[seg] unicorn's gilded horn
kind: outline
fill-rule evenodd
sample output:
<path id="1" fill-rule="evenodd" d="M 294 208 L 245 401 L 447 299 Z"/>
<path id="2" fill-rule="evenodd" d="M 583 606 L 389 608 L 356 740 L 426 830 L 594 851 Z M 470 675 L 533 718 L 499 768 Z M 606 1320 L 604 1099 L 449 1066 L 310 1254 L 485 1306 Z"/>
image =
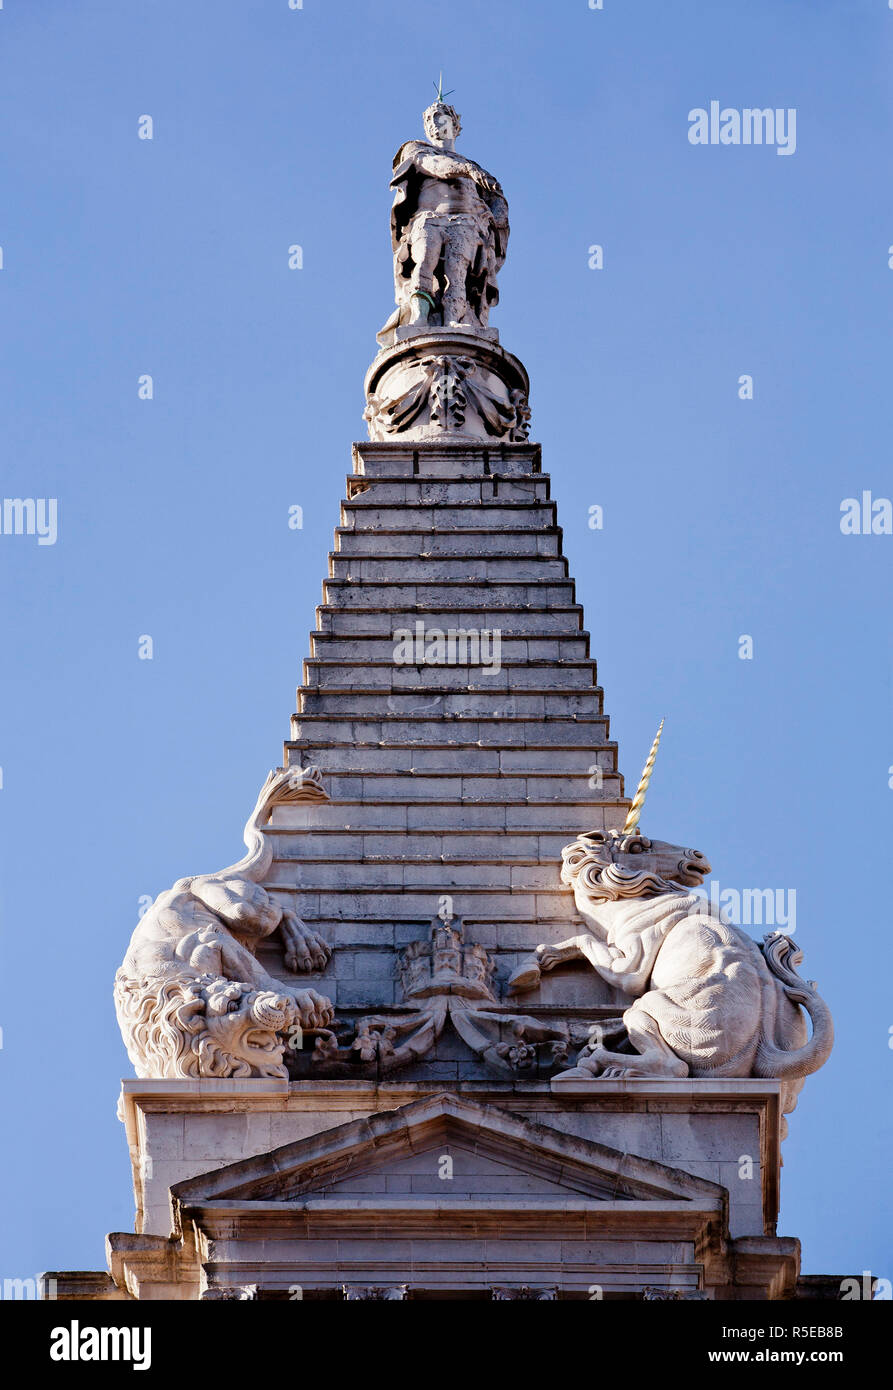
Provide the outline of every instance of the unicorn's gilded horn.
<path id="1" fill-rule="evenodd" d="M 641 776 L 640 781 L 621 833 L 625 835 L 631 833 L 638 826 L 648 787 L 655 763 L 664 722 L 662 718 L 659 727 Z"/>

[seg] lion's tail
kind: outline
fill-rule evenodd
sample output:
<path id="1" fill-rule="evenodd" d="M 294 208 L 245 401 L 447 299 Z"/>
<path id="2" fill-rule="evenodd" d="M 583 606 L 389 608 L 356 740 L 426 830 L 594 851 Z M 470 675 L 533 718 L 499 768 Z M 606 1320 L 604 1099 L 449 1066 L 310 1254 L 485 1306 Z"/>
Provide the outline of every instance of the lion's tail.
<path id="1" fill-rule="evenodd" d="M 813 985 L 797 974 L 795 967 L 802 962 L 802 953 L 790 938 L 781 933 L 771 933 L 766 936 L 760 948 L 770 972 L 770 983 L 793 1004 L 803 1006 L 812 1021 L 812 1037 L 803 1047 L 792 1050 L 777 1047 L 766 1034 L 765 1026 L 776 1011 L 764 1013 L 764 1029 L 761 1033 L 753 1068 L 754 1076 L 783 1080 L 807 1076 L 820 1068 L 830 1055 L 834 1038 L 833 1022 L 830 1010 Z"/>
<path id="2" fill-rule="evenodd" d="M 270 772 L 261 790 L 254 808 L 244 829 L 244 839 L 248 852 L 240 861 L 212 874 L 199 876 L 204 878 L 219 879 L 241 877 L 257 882 L 264 879 L 272 861 L 272 845 L 263 831 L 275 805 L 285 802 L 323 802 L 329 800 L 319 768 L 313 765 L 305 768 L 280 768 Z"/>

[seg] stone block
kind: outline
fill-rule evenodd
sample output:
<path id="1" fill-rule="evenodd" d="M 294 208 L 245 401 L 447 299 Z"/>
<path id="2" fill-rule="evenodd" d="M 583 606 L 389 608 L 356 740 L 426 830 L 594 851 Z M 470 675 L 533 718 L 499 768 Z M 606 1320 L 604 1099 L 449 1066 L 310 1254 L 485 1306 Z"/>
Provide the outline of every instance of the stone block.
<path id="1" fill-rule="evenodd" d="M 761 1236 L 766 1234 L 762 1208 L 760 1202 L 743 1203 L 733 1199 L 730 1203 L 729 1214 L 729 1224 L 730 1234 L 733 1239 L 749 1236 Z"/>
<path id="2" fill-rule="evenodd" d="M 301 1139 L 362 1117 L 364 1112 L 346 1110 L 324 1111 L 306 1111 L 290 1110 L 272 1114 L 270 1118 L 270 1144 L 273 1149 L 296 1142 Z"/>
<path id="3" fill-rule="evenodd" d="M 342 528 L 355 529 L 357 525 L 387 529 L 410 529 L 422 531 L 460 532 L 464 529 L 479 529 L 498 532 L 504 529 L 545 531 L 556 527 L 555 503 L 550 501 L 541 503 L 519 502 L 464 504 L 407 502 L 402 505 L 390 506 L 352 500 L 342 502 Z"/>
<path id="4" fill-rule="evenodd" d="M 314 923 L 314 929 L 318 931 L 335 946 L 347 944 L 394 946 L 395 926 L 391 922 L 372 921 L 362 922 L 350 921 L 330 923 Z"/>
<path id="5" fill-rule="evenodd" d="M 387 980 L 393 979 L 396 973 L 396 960 L 392 951 L 384 949 L 380 950 L 356 950 L 349 953 L 353 956 L 354 968 L 354 974 L 357 980 L 370 981 L 382 979 Z"/>
<path id="6" fill-rule="evenodd" d="M 163 1112 L 150 1112 L 144 1117 L 145 1133 L 143 1141 L 146 1153 L 151 1154 L 154 1162 L 169 1160 L 181 1161 L 184 1157 L 184 1116 L 179 1113 L 168 1113 Z"/>
<path id="7" fill-rule="evenodd" d="M 552 748 L 528 748 L 521 749 L 505 749 L 499 752 L 499 768 L 507 773 L 530 772 L 567 772 L 588 778 L 591 774 L 590 770 L 596 760 L 591 748 L 574 748 L 570 749 Z"/>
<path id="8" fill-rule="evenodd" d="M 228 1114 L 212 1113 L 200 1113 L 190 1116 L 184 1137 L 184 1160 L 221 1163 L 221 1154 L 227 1155 L 227 1161 L 232 1162 L 255 1150 L 248 1150 L 248 1117 L 245 1112 Z"/>
<path id="9" fill-rule="evenodd" d="M 406 806 L 408 830 L 437 830 L 451 827 L 456 824 L 455 808 L 434 803 L 424 803 L 417 805 Z M 461 823 L 469 829 L 500 829 L 505 828 L 508 808 L 501 805 L 476 805 L 463 807 Z"/>
<path id="10" fill-rule="evenodd" d="M 363 1008 L 375 1009 L 389 1006 L 395 1003 L 395 987 L 393 982 L 379 977 L 372 979 L 349 981 L 339 984 L 339 1003 L 344 1009 Z"/>
<path id="11" fill-rule="evenodd" d="M 358 514 L 353 528 L 338 528 L 335 533 L 336 554 L 340 556 L 374 556 L 387 561 L 396 557 L 415 556 L 444 557 L 469 554 L 470 549 L 474 558 L 490 555 L 505 555 L 555 557 L 559 555 L 560 534 L 556 529 L 543 533 L 526 530 L 424 532 L 415 530 L 384 530 L 378 527 L 365 528 Z"/>
<path id="12" fill-rule="evenodd" d="M 337 552 L 330 557 L 329 571 L 332 578 L 349 580 L 361 584 L 392 580 L 399 582 L 438 582 L 453 580 L 464 583 L 468 588 L 476 582 L 498 581 L 503 577 L 515 580 L 529 579 L 536 581 L 564 578 L 568 571 L 564 558 L 514 553 L 506 555 L 487 554 L 483 555 L 469 554 L 467 542 L 464 552 L 457 547 L 449 554 L 400 554 L 388 556 L 372 557 L 354 552 Z"/>
<path id="13" fill-rule="evenodd" d="M 737 1161 L 740 1154 L 751 1154 L 757 1161 L 760 1153 L 759 1116 L 743 1114 L 711 1116 L 694 1111 L 688 1114 L 682 1113 L 667 1114 L 662 1117 L 662 1147 L 663 1161 L 669 1163 L 684 1162 L 687 1168 L 690 1161 L 715 1163 Z"/>

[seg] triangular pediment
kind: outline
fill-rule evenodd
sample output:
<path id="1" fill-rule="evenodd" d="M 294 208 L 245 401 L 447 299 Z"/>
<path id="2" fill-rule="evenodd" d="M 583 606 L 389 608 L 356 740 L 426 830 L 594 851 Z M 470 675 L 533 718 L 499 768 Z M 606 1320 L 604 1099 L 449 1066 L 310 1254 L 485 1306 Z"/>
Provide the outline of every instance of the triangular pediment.
<path id="1" fill-rule="evenodd" d="M 184 1208 L 210 1204 L 283 1203 L 378 1201 L 394 1204 L 457 1202 L 479 1206 L 528 1200 L 547 1207 L 571 1201 L 689 1203 L 720 1209 L 725 1190 L 687 1173 L 558 1130 L 501 1109 L 444 1093 L 341 1125 L 255 1157 L 198 1176 L 172 1187 L 172 1196 Z"/>

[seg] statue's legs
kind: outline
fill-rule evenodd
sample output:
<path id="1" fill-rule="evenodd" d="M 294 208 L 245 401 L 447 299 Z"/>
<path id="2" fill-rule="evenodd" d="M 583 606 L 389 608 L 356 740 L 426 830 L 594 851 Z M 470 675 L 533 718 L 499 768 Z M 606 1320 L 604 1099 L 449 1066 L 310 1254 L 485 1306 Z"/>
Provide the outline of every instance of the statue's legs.
<path id="1" fill-rule="evenodd" d="M 443 298 L 443 325 L 460 325 L 465 321 L 468 308 L 466 290 L 467 279 L 470 262 L 465 236 L 447 239 L 444 255 L 445 288 Z"/>
<path id="2" fill-rule="evenodd" d="M 560 1074 L 562 1079 L 582 1079 L 594 1076 L 604 1079 L 621 1079 L 651 1077 L 681 1079 L 690 1076 L 689 1065 L 680 1058 L 666 1042 L 655 1019 L 642 1008 L 640 1000 L 624 1012 L 622 1019 L 629 1041 L 635 1051 L 631 1053 L 615 1052 L 598 1043 L 591 1045 L 579 1059 L 575 1067 Z"/>
<path id="3" fill-rule="evenodd" d="M 655 1076 L 671 1078 L 686 1078 L 689 1074 L 689 1065 L 677 1055 L 664 1038 L 657 1020 L 648 1010 L 647 1001 L 654 995 L 645 995 L 624 1012 L 623 1019 L 629 1040 L 639 1056 L 626 1057 L 614 1053 L 615 1071 L 628 1076 Z M 606 1052 L 603 1061 L 612 1056 Z"/>
<path id="4" fill-rule="evenodd" d="M 435 272 L 442 253 L 443 235 L 439 230 L 430 226 L 422 230 L 411 241 L 411 254 L 414 266 L 410 282 L 411 323 L 426 322 L 430 312 L 430 303 L 420 296 L 427 295 L 432 301 L 435 297 Z"/>

